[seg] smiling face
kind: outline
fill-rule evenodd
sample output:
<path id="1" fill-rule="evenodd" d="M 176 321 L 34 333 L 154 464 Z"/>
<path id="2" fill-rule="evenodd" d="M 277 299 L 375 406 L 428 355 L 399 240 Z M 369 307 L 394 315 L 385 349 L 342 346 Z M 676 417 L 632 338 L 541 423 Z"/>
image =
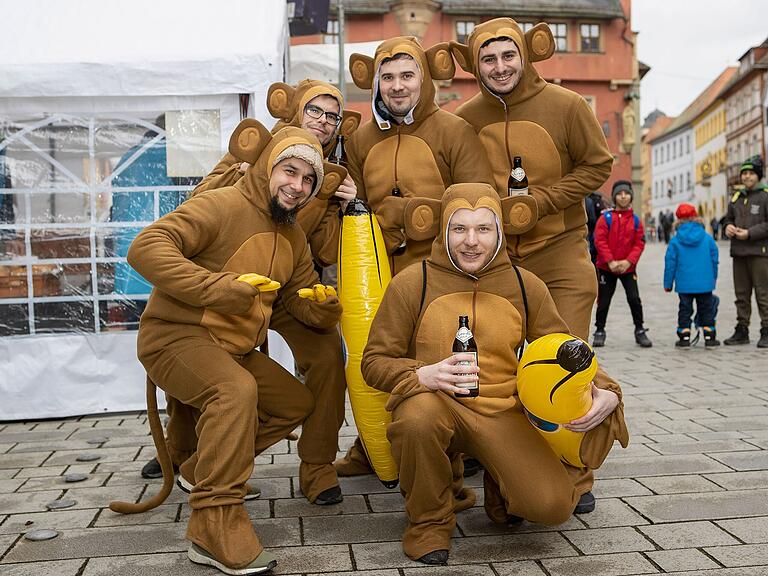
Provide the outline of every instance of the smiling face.
<path id="1" fill-rule="evenodd" d="M 631 205 L 632 201 L 632 196 L 626 191 L 622 190 L 615 194 L 615 200 L 616 208 L 621 210 L 625 210 Z"/>
<path id="2" fill-rule="evenodd" d="M 316 179 L 315 171 L 310 164 L 303 160 L 295 157 L 289 157 L 276 164 L 272 171 L 269 182 L 270 195 L 275 198 L 278 204 L 285 210 L 296 210 L 310 195 Z"/>
<path id="3" fill-rule="evenodd" d="M 478 69 L 481 80 L 486 87 L 498 94 L 508 94 L 517 86 L 522 75 L 523 67 L 522 58 L 517 46 L 512 40 L 496 40 L 480 48 L 478 62 Z"/>
<path id="4" fill-rule="evenodd" d="M 450 218 L 447 238 L 449 254 L 454 263 L 462 270 L 467 273 L 472 274 L 479 272 L 489 263 L 496 253 L 499 240 L 498 231 L 495 214 L 488 208 L 483 207 L 476 210 L 464 208 L 458 209 Z"/>
<path id="5" fill-rule="evenodd" d="M 743 170 L 740 175 L 741 182 L 746 188 L 751 190 L 756 186 L 759 180 L 756 172 L 749 170 Z"/>
<path id="6" fill-rule="evenodd" d="M 318 138 L 322 146 L 327 145 L 334 136 L 339 122 L 341 113 L 339 103 L 335 98 L 326 94 L 317 96 L 309 101 L 305 107 L 302 118 L 301 127 L 308 131 Z M 326 114 L 331 114 L 331 118 Z"/>
<path id="7" fill-rule="evenodd" d="M 381 64 L 379 72 L 379 90 L 384 103 L 391 114 L 400 121 L 414 108 L 419 101 L 422 81 L 422 75 L 415 60 L 410 57 L 402 57 L 395 60 L 391 60 Z"/>

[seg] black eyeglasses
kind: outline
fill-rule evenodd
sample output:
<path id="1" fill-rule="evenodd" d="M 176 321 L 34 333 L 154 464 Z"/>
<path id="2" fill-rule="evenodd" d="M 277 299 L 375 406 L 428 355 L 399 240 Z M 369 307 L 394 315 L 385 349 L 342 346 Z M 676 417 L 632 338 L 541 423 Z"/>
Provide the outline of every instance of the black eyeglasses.
<path id="1" fill-rule="evenodd" d="M 325 111 L 321 108 L 311 104 L 307 104 L 304 110 L 306 114 L 315 119 L 319 119 L 325 116 L 325 122 L 338 126 L 341 122 L 342 119 L 340 115 L 333 112 L 329 112 Z"/>

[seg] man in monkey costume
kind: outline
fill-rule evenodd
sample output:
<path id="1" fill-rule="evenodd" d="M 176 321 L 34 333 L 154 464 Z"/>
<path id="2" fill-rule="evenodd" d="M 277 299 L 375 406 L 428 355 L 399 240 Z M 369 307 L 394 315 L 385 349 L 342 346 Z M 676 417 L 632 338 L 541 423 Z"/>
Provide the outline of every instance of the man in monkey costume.
<path id="1" fill-rule="evenodd" d="M 480 93 L 458 108 L 457 113 L 475 128 L 491 161 L 496 189 L 502 197 L 507 196 L 507 184 L 514 156 L 520 156 L 529 181 L 529 194 L 535 201 L 534 227 L 522 234 L 507 235 L 507 248 L 511 262 L 536 274 L 547 286 L 561 316 L 569 327 L 569 333 L 587 341 L 592 309 L 597 293 L 596 277 L 585 240 L 587 231 L 584 198 L 603 184 L 610 174 L 613 160 L 596 117 L 584 99 L 576 93 L 545 81 L 539 75 L 531 63 L 549 58 L 554 52 L 554 40 L 548 26 L 542 23 L 523 33 L 515 21 L 509 18 L 499 18 L 476 25 L 466 45 L 451 42 L 453 56 L 464 70 L 476 76 Z M 585 495 L 582 511 L 594 509 L 594 499 L 589 493 L 593 484 L 592 472 L 573 468 L 571 472 L 580 480 L 579 490 Z"/>
<path id="2" fill-rule="evenodd" d="M 286 310 L 281 297 L 274 304 L 269 328 L 277 332 L 286 340 L 309 389 L 315 398 L 315 409 L 304 423 L 298 449 L 301 460 L 299 478 L 302 491 L 309 501 L 323 505 L 340 503 L 343 498 L 332 463 L 338 450 L 338 431 L 344 419 L 344 393 L 346 386 L 341 343 L 336 327 L 321 329 L 308 326 L 298 320 Z M 269 89 L 267 103 L 270 113 L 279 120 L 272 132 L 287 126 L 297 126 L 316 136 L 323 146 L 324 158 L 332 151 L 337 131 L 348 137 L 359 125 L 360 113 L 346 111 L 342 113 L 343 102 L 340 92 L 328 83 L 305 79 L 295 87 L 276 82 Z M 340 209 L 357 194 L 354 183 L 348 175 L 330 199 L 313 199 L 297 213 L 297 222 L 306 234 L 311 254 L 317 264 L 326 266 L 336 262 L 340 224 Z M 174 464 L 178 466 L 195 450 L 194 410 L 169 398 L 168 405 L 167 439 Z M 193 197 L 207 190 L 233 185 L 242 178 L 249 165 L 230 151 L 194 190 Z M 159 475 L 159 465 L 155 459 L 147 465 L 157 469 Z"/>
<path id="3" fill-rule="evenodd" d="M 288 312 L 304 324 L 325 330 L 335 326 L 342 310 L 337 298 L 318 283 L 304 234 L 295 224 L 295 213 L 316 195 L 331 196 L 347 173 L 342 167 L 323 163 L 320 143 L 306 132 L 289 126 L 273 136 L 255 120 L 240 124 L 230 143 L 252 166 L 234 186 L 201 193 L 145 229 L 136 238 L 128 253 L 128 262 L 155 286 L 141 321 L 138 337 L 138 355 L 150 379 L 170 396 L 199 410 L 197 452 L 183 463 L 180 473 L 194 484 L 189 500 L 192 509 L 186 537 L 192 542 L 188 555 L 193 562 L 214 566 L 228 574 L 257 574 L 275 567 L 275 558 L 263 549 L 242 504 L 255 455 L 281 439 L 310 414 L 315 404 L 312 393 L 290 374 L 255 348 L 265 340 L 277 294 Z M 300 298 L 298 290 L 314 285 L 315 300 Z"/>
<path id="4" fill-rule="evenodd" d="M 461 451 L 477 457 L 485 468 L 485 512 L 497 524 L 524 519 L 553 526 L 568 520 L 580 496 L 559 458 L 526 418 L 516 395 L 517 350 L 523 343 L 552 332 L 568 332 L 544 283 L 530 272 L 512 267 L 505 249 L 501 204 L 494 188 L 486 184 L 456 184 L 446 190 L 441 202 L 428 201 L 438 233 L 425 265 L 414 264 L 391 280 L 374 320 L 362 362 L 362 373 L 368 385 L 391 394 L 387 407 L 393 414 L 387 433 L 399 471 L 409 522 L 403 537 L 403 549 L 410 558 L 428 564 L 446 564 L 456 522 L 451 488 L 452 476 L 450 454 Z M 581 446 L 581 460 L 594 469 L 602 463 L 616 438 L 626 445 L 628 438 L 618 384 L 606 389 L 593 388 L 593 405 L 585 416 L 565 426 L 575 432 L 587 432 Z M 471 354 L 452 354 L 451 349 L 459 315 L 468 315 L 478 350 L 477 364 Z M 468 391 L 459 384 L 479 381 L 479 397 L 461 398 Z"/>
<path id="5" fill-rule="evenodd" d="M 432 238 L 417 239 L 408 235 L 405 224 L 407 207 L 411 199 L 424 197 L 440 199 L 445 189 L 453 183 L 468 182 L 492 182 L 490 168 L 483 149 L 471 126 L 453 114 L 439 108 L 435 102 L 434 81 L 453 78 L 455 67 L 446 43 L 438 44 L 425 51 L 414 37 L 395 37 L 380 44 L 373 58 L 358 54 L 350 55 L 350 72 L 357 87 L 371 90 L 372 119 L 355 132 L 347 149 L 350 173 L 357 186 L 358 196 L 367 202 L 379 221 L 390 258 L 391 273 L 395 275 L 410 264 L 429 256 Z M 358 438 L 344 458 L 335 463 L 338 474 L 344 476 L 372 473 Z"/>

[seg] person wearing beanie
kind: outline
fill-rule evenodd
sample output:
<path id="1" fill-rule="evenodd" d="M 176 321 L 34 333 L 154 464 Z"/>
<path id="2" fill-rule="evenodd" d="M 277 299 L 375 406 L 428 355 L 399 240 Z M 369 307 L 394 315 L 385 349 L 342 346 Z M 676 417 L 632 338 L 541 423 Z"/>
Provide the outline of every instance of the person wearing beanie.
<path id="1" fill-rule="evenodd" d="M 277 564 L 273 554 L 264 550 L 244 506 L 255 456 L 283 438 L 317 409 L 314 393 L 257 348 L 264 342 L 278 296 L 286 310 L 301 323 L 320 331 L 335 330 L 342 309 L 337 297 L 318 282 L 304 233 L 295 223 L 296 213 L 315 197 L 330 198 L 346 175 L 345 168 L 322 161 L 322 148 L 315 137 L 300 128 L 286 127 L 273 136 L 263 125 L 251 119 L 242 121 L 230 140 L 230 150 L 252 165 L 234 186 L 206 191 L 187 200 L 180 207 L 143 229 L 132 243 L 127 256 L 129 263 L 154 286 L 138 330 L 137 354 L 150 379 L 169 396 L 198 411 L 196 452 L 180 466 L 180 475 L 191 489 L 189 499 L 191 511 L 186 536 L 191 543 L 187 556 L 195 563 L 213 566 L 228 574 L 255 574 L 268 571 Z M 162 460 L 171 464 L 162 436 L 156 446 Z M 310 287 L 325 298 L 300 297 L 300 289 Z"/>
<path id="2" fill-rule="evenodd" d="M 633 191 L 631 182 L 624 180 L 614 182 L 612 189 L 612 198 L 615 208 L 605 212 L 598 220 L 595 230 L 595 243 L 597 250 L 597 261 L 598 293 L 593 346 L 600 347 L 605 345 L 606 338 L 605 325 L 612 298 L 616 288 L 617 281 L 621 281 L 624 288 L 634 324 L 634 335 L 637 344 L 645 348 L 651 347 L 652 343 L 646 333 L 643 322 L 643 310 L 637 282 L 636 267 L 645 246 L 644 230 L 641 220 L 632 210 Z"/>
<path id="3" fill-rule="evenodd" d="M 705 347 L 719 346 L 720 342 L 716 338 L 715 322 L 719 299 L 713 293 L 716 283 L 718 270 L 719 254 L 716 242 L 706 231 L 703 222 L 699 217 L 695 207 L 687 203 L 681 203 L 675 213 L 677 219 L 676 233 L 672 238 L 666 250 L 663 282 L 664 290 L 669 293 L 673 288 L 678 293 L 679 301 L 677 332 L 678 340 L 674 346 L 688 348 L 699 340 L 698 332 L 692 339 L 691 324 L 694 300 L 696 304 L 696 325 L 703 331 Z"/>
<path id="4" fill-rule="evenodd" d="M 723 341 L 727 345 L 749 344 L 749 325 L 750 321 L 752 292 L 754 292 L 761 323 L 760 336 L 757 346 L 761 348 L 768 348 L 768 190 L 761 180 L 763 176 L 763 162 L 761 156 L 752 156 L 740 166 L 740 176 L 743 188 L 735 192 L 731 198 L 724 221 L 725 234 L 731 241 L 730 253 L 733 260 L 733 279 L 736 298 L 737 324 L 733 335 Z"/>

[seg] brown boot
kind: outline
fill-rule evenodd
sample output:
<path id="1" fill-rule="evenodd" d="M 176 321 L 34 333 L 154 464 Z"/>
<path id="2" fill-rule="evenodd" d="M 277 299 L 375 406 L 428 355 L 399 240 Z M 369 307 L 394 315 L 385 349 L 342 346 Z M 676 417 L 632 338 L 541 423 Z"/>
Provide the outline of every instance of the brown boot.
<path id="1" fill-rule="evenodd" d="M 262 554 L 263 548 L 243 505 L 230 505 L 201 508 L 192 510 L 188 525 L 186 537 L 196 546 L 204 551 L 220 565 L 210 564 L 226 572 L 221 566 L 235 570 L 248 566 Z"/>
<path id="2" fill-rule="evenodd" d="M 338 476 L 343 477 L 372 474 L 373 470 L 361 442 L 359 436 L 349 449 L 344 457 L 334 462 L 333 465 Z"/>

